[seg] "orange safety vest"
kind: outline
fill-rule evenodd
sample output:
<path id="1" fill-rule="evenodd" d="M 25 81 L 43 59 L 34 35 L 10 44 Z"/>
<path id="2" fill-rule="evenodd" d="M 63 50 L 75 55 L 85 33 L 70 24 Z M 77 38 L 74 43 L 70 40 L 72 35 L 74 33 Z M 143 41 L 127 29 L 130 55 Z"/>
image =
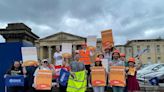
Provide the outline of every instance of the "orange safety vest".
<path id="1" fill-rule="evenodd" d="M 91 64 L 90 59 L 90 51 L 88 50 L 84 51 L 86 50 L 81 50 L 79 51 L 80 57 L 79 61 L 84 63 L 84 65 L 90 65 Z"/>

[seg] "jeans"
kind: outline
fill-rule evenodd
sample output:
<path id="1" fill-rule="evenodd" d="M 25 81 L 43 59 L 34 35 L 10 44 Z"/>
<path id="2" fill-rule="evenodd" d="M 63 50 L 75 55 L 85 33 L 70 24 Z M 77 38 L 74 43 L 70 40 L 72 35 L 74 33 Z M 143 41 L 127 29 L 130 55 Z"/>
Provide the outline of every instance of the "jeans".
<path id="1" fill-rule="evenodd" d="M 99 87 L 93 87 L 93 91 L 96 92 L 104 92 L 104 87 L 97 86 Z"/>
<path id="2" fill-rule="evenodd" d="M 124 92 L 124 87 L 114 86 L 112 87 L 113 91 L 114 92 Z"/>

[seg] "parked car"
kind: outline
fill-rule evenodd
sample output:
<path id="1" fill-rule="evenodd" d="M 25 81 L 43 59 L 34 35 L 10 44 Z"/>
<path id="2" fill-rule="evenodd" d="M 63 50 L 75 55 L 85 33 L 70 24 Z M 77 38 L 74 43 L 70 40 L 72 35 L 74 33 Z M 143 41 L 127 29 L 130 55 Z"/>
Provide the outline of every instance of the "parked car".
<path id="1" fill-rule="evenodd" d="M 137 75 L 137 79 L 140 81 L 145 82 L 149 82 L 149 80 L 156 77 L 156 79 L 157 77 L 160 83 L 164 83 L 164 64 L 161 64 L 157 65 L 156 63 L 155 68 L 153 65 L 149 66 L 149 68 L 151 71 L 150 72 L 146 71 L 147 72 L 142 75 L 138 76 Z M 150 69 L 151 67 L 152 69 Z M 153 67 L 154 68 L 152 68 L 152 67 Z"/>
<path id="2" fill-rule="evenodd" d="M 140 78 L 140 81 L 146 82 L 150 82 L 148 81 L 156 77 L 157 78 L 158 78 L 159 83 L 164 83 L 164 67 L 161 68 L 157 71 L 155 71 L 151 73 L 145 75 Z"/>
<path id="3" fill-rule="evenodd" d="M 160 68 L 164 67 L 164 64 L 162 63 L 157 63 L 159 64 L 155 64 L 149 65 L 145 67 L 140 70 L 137 71 L 137 78 L 139 81 L 141 77 L 142 78 L 144 75 L 155 72 L 159 70 L 160 70 Z"/>

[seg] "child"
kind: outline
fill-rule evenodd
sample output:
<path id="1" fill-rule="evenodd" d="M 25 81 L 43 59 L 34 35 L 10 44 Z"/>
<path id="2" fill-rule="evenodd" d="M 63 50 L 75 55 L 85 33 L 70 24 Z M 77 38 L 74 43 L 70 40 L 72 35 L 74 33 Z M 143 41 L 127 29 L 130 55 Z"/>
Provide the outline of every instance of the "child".
<path id="1" fill-rule="evenodd" d="M 95 86 L 97 87 L 93 87 L 94 92 L 104 92 L 104 86 Z M 102 67 L 102 62 L 100 58 L 96 58 L 95 62 L 95 66 L 93 67 Z"/>
<path id="2" fill-rule="evenodd" d="M 131 57 L 131 59 L 130 57 L 128 61 L 129 67 L 125 70 L 127 70 L 128 80 L 127 78 L 128 82 L 127 80 L 128 91 L 131 92 L 139 91 L 140 89 L 139 84 L 136 78 L 137 70 L 141 67 L 139 66 L 140 67 L 135 67 L 135 58 Z"/>

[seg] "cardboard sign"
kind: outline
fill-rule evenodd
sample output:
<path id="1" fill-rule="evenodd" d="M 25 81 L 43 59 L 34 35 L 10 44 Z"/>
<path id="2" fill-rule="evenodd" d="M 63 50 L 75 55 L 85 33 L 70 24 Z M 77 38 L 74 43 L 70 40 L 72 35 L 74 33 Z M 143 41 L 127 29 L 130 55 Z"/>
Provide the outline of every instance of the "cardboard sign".
<path id="1" fill-rule="evenodd" d="M 38 70 L 38 72 L 36 76 L 35 77 L 34 83 L 35 85 L 35 89 L 38 90 L 51 90 L 52 84 L 52 71 L 50 70 Z"/>
<path id="2" fill-rule="evenodd" d="M 96 48 L 97 40 L 97 36 L 93 36 L 95 35 L 91 36 L 88 36 L 87 39 L 87 45 L 89 49 L 95 49 Z"/>
<path id="3" fill-rule="evenodd" d="M 18 86 L 24 86 L 24 76 L 22 75 L 17 75 L 15 76 L 7 76 L 5 79 L 5 86 L 9 87 Z"/>
<path id="4" fill-rule="evenodd" d="M 21 49 L 23 62 L 23 66 L 31 66 L 35 64 L 38 64 L 38 59 L 36 47 L 22 47 Z"/>
<path id="5" fill-rule="evenodd" d="M 125 87 L 126 83 L 125 78 L 125 67 L 123 66 L 111 66 L 110 69 L 109 77 L 110 75 L 109 80 L 109 82 L 110 86 L 118 86 Z"/>
<path id="6" fill-rule="evenodd" d="M 92 67 L 91 70 L 91 78 L 92 86 L 106 86 L 106 82 L 105 69 L 102 67 Z"/>
<path id="7" fill-rule="evenodd" d="M 63 57 L 70 57 L 72 54 L 72 43 L 62 43 L 62 53 Z"/>
<path id="8" fill-rule="evenodd" d="M 108 29 L 110 30 L 106 30 L 101 32 L 102 38 L 102 46 L 104 50 L 106 47 L 114 46 L 113 36 L 112 33 L 112 29 Z"/>
<path id="9" fill-rule="evenodd" d="M 129 75 L 134 76 L 136 71 L 136 69 L 135 68 L 131 68 L 130 66 L 128 73 Z"/>
<path id="10" fill-rule="evenodd" d="M 62 53 L 67 53 L 72 54 L 72 43 L 62 43 Z"/>

